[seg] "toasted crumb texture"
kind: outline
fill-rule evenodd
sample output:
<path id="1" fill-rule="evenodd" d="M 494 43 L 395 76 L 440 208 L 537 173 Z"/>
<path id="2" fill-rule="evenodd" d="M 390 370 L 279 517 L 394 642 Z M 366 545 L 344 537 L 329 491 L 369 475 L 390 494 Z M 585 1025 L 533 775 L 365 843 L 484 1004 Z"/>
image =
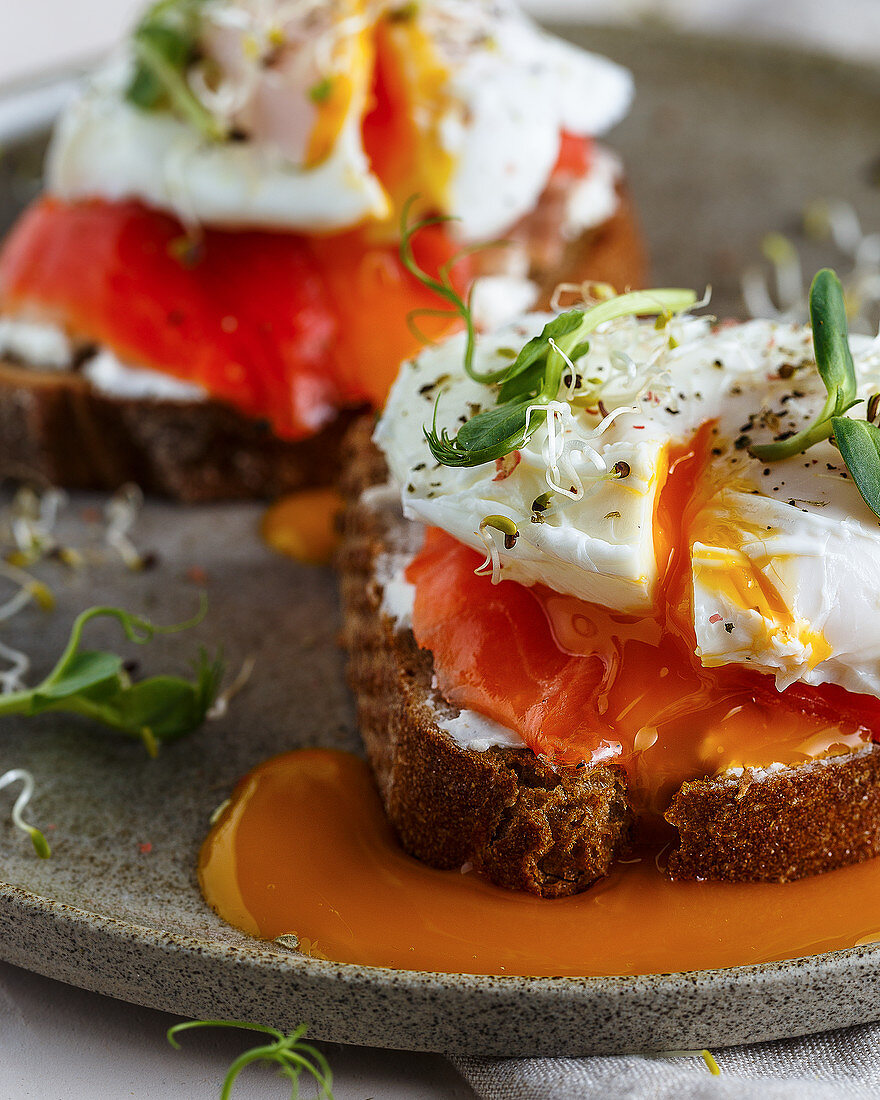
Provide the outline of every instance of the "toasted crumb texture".
<path id="1" fill-rule="evenodd" d="M 114 489 L 127 482 L 135 482 L 146 492 L 171 497 L 189 503 L 274 496 L 310 485 L 333 483 L 339 472 L 339 439 L 358 413 L 349 409 L 317 436 L 291 443 L 278 440 L 266 425 L 243 416 L 220 402 L 117 399 L 100 394 L 81 376 L 72 372 L 40 372 L 0 362 L 0 476 L 22 481 L 74 488 Z"/>
<path id="2" fill-rule="evenodd" d="M 430 654 L 418 649 L 410 631 L 398 631 L 381 609 L 382 588 L 375 569 L 381 557 L 408 558 L 416 549 L 420 530 L 392 508 L 395 492 L 360 494 L 364 487 L 382 484 L 388 476 L 384 461 L 370 440 L 373 419 L 363 419 L 349 433 L 343 486 L 350 503 L 340 564 L 346 619 L 343 639 L 350 652 L 350 680 L 358 699 L 362 732 L 388 815 L 408 851 L 436 867 L 454 867 L 469 862 L 500 884 L 551 898 L 581 891 L 604 874 L 627 847 L 633 822 L 623 774 L 609 767 L 556 772 L 525 750 L 463 751 L 438 725 L 438 718 L 457 714 L 431 687 L 433 670 Z M 668 872 L 673 878 L 785 882 L 880 855 L 880 746 L 868 745 L 854 752 L 797 765 L 768 768 L 684 783 L 671 802 L 665 819 L 678 830 L 679 844 L 668 857 Z"/>
<path id="3" fill-rule="evenodd" d="M 789 881 L 868 859 L 880 853 L 880 747 L 873 745 L 857 752 L 801 765 L 760 772 L 745 772 L 742 778 L 724 777 L 685 783 L 673 799 L 665 818 L 679 830 L 680 846 L 669 858 L 668 871 L 673 877 L 716 879 L 736 881 Z"/>
<path id="4" fill-rule="evenodd" d="M 567 243 L 560 255 L 544 269 L 539 269 L 536 280 L 543 289 L 536 308 L 549 308 L 556 287 L 561 283 L 605 282 L 620 291 L 646 286 L 648 279 L 648 260 L 640 228 L 627 189 L 618 187 L 619 204 L 615 213 L 608 221 Z M 533 263 L 536 255 L 532 247 Z"/>
<path id="5" fill-rule="evenodd" d="M 276 439 L 266 424 L 244 416 L 218 401 L 121 400 L 101 394 L 74 371 L 42 372 L 0 360 L 0 477 L 70 488 L 114 489 L 127 482 L 136 482 L 145 491 L 191 503 L 225 499 L 271 498 L 306 486 L 333 483 L 339 472 L 340 442 L 358 410 L 347 410 L 316 436 L 293 443 Z M 621 207 L 610 220 L 563 246 L 551 232 L 550 206 L 527 217 L 517 231 L 531 261 L 530 274 L 542 289 L 542 303 L 546 304 L 558 282 L 594 278 L 621 285 L 641 285 L 645 269 L 643 249 L 629 200 L 621 188 Z"/>
<path id="6" fill-rule="evenodd" d="M 551 185 L 534 211 L 525 217 L 509 234 L 510 239 L 523 246 L 530 260 L 530 276 L 542 290 L 536 308 L 548 309 L 556 287 L 562 283 L 575 284 L 594 281 L 608 283 L 620 291 L 645 285 L 647 277 L 647 262 L 645 248 L 628 190 L 622 184 L 618 186 L 618 207 L 607 221 L 568 241 L 559 231 L 567 201 L 567 193 Z"/>
<path id="7" fill-rule="evenodd" d="M 349 677 L 358 702 L 360 728 L 386 811 L 406 851 L 437 868 L 452 869 L 471 864 L 497 884 L 550 898 L 579 892 L 606 873 L 628 839 L 630 818 L 622 773 L 609 767 L 555 771 L 527 750 L 493 749 L 483 752 L 464 750 L 437 724 L 439 719 L 457 714 L 432 687 L 433 666 L 430 654 L 418 648 L 410 630 L 397 630 L 393 621 L 381 611 L 381 587 L 374 575 L 379 555 L 412 553 L 418 528 L 402 521 L 395 509 L 366 502 L 352 504 L 346 515 L 344 540 L 339 560 L 345 619 L 342 639 L 350 654 Z M 355 503 L 361 487 L 384 479 L 384 465 L 370 442 L 368 421 L 352 432 L 352 460 L 346 469 L 345 488 Z"/>

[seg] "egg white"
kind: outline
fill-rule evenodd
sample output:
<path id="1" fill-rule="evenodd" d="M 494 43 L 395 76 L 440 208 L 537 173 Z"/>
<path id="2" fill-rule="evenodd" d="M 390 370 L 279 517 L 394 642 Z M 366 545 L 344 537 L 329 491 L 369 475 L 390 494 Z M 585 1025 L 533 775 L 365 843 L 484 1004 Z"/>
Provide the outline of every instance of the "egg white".
<path id="1" fill-rule="evenodd" d="M 467 0 L 435 0 L 425 6 L 423 19 L 432 33 L 449 72 L 445 97 L 438 101 L 438 116 L 425 123 L 438 129 L 440 142 L 455 162 L 445 213 L 457 219 L 457 231 L 463 240 L 480 240 L 502 233 L 534 207 L 558 158 L 562 130 L 581 137 L 601 135 L 622 119 L 629 108 L 633 92 L 632 76 L 621 66 L 545 33 L 519 11 L 515 4 Z M 607 163 L 598 163 L 593 175 L 593 189 L 602 193 L 598 204 L 614 212 L 616 176 L 608 176 Z M 487 39 L 469 49 L 460 49 L 460 35 L 475 19 L 474 9 L 482 11 Z M 591 207 L 600 197 L 592 195 Z"/>
<path id="2" fill-rule="evenodd" d="M 819 444 L 803 455 L 770 464 L 751 458 L 746 447 L 808 424 L 824 402 L 824 390 L 813 363 L 809 329 L 759 320 L 713 332 L 707 320 L 686 319 L 673 322 L 677 348 L 651 322 L 615 324 L 596 334 L 584 369 L 588 375 L 610 376 L 615 355 L 627 354 L 649 380 L 638 400 L 617 398 L 610 383 L 604 399 L 609 411 L 622 403 L 638 410 L 621 414 L 593 444 L 608 467 L 624 460 L 632 470 L 627 478 L 601 481 L 581 499 L 550 510 L 541 523 L 530 522 L 531 502 L 547 489 L 548 426 L 542 426 L 520 452 L 520 463 L 504 478 L 495 463 L 469 468 L 441 467 L 434 461 L 423 436 L 439 392 L 438 426 L 452 433 L 479 408 L 494 402 L 491 391 L 462 375 L 463 336 L 427 351 L 402 368 L 375 435 L 400 489 L 407 516 L 442 529 L 482 552 L 480 521 L 489 514 L 509 516 L 521 534 L 511 551 L 499 546 L 502 578 L 551 588 L 629 614 L 650 614 L 658 594 L 653 519 L 659 481 L 657 474 L 670 446 L 687 442 L 702 423 L 716 421 L 709 490 L 693 525 L 699 537 L 690 552 L 697 653 L 704 665 L 740 664 L 774 675 L 780 689 L 798 680 L 811 684 L 836 683 L 850 691 L 880 696 L 880 521 L 866 506 L 831 443 Z M 480 339 L 476 369 L 498 368 L 508 348 L 516 349 L 540 330 L 548 317 L 532 314 Z M 880 340 L 853 335 L 851 342 L 861 397 L 880 389 Z M 580 410 L 565 427 L 571 438 L 593 434 L 598 416 Z M 736 591 L 751 578 L 767 582 L 780 606 Z M 590 464 L 575 457 L 574 468 L 588 476 Z M 791 377 L 778 376 L 782 365 L 795 367 Z"/>
<path id="3" fill-rule="evenodd" d="M 134 198 L 177 215 L 185 224 L 200 223 L 237 227 L 260 227 L 310 231 L 327 231 L 390 215 L 388 196 L 371 170 L 362 144 L 359 119 L 351 115 L 341 130 L 330 157 L 312 169 L 305 169 L 286 158 L 276 147 L 255 142 L 209 142 L 188 125 L 166 112 L 145 112 L 125 102 L 122 93 L 129 79 L 130 67 L 123 60 L 104 72 L 64 114 L 51 140 L 47 163 L 47 186 L 52 193 L 69 200 L 98 196 L 112 201 Z"/>

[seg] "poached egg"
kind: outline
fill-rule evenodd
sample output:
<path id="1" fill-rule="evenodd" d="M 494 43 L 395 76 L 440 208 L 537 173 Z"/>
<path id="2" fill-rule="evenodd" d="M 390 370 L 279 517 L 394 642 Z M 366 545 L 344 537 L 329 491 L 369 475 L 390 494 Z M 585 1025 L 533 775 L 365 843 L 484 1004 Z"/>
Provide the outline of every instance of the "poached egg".
<path id="1" fill-rule="evenodd" d="M 186 222 L 316 232 L 339 231 L 364 222 L 392 222 L 405 198 L 418 192 L 431 211 L 459 219 L 457 232 L 464 241 L 487 239 L 503 232 L 534 207 L 558 159 L 562 131 L 585 138 L 605 131 L 626 113 L 633 89 L 625 69 L 546 34 L 506 0 L 430 0 L 417 4 L 316 0 L 207 0 L 198 9 L 196 58 L 185 73 L 188 89 L 226 137 L 214 141 L 169 109 L 143 110 L 126 99 L 136 60 L 129 48 L 95 76 L 60 121 L 49 152 L 48 189 L 63 199 L 139 199 Z M 588 222 L 613 207 L 615 178 L 604 162 L 590 189 L 582 189 L 580 215 Z M 393 118 L 382 117 L 383 99 L 393 104 Z"/>
<path id="2" fill-rule="evenodd" d="M 497 578 L 546 587 L 626 615 L 649 616 L 659 597 L 657 508 L 672 454 L 701 431 L 707 441 L 705 465 L 685 512 L 684 539 L 690 577 L 696 654 L 703 666 L 740 665 L 774 676 L 779 690 L 796 682 L 838 685 L 853 693 L 880 694 L 880 521 L 864 503 L 837 450 L 827 441 L 791 458 L 766 464 L 751 456 L 748 447 L 795 433 L 813 420 L 827 396 L 815 368 L 810 330 L 767 320 L 716 328 L 706 319 L 681 316 L 659 331 L 652 322 L 629 320 L 604 326 L 592 337 L 589 354 L 574 365 L 579 373 L 602 382 L 602 408 L 580 408 L 560 400 L 526 445 L 502 461 L 455 469 L 436 464 L 424 438 L 438 396 L 437 427 L 452 432 L 495 398 L 486 387 L 467 378 L 462 371 L 464 336 L 430 349 L 402 368 L 375 436 L 401 489 L 405 514 L 482 551 L 486 540 L 480 522 L 489 515 L 508 517 L 520 533 L 511 550 L 496 539 Z M 479 339 L 474 369 L 497 369 L 543 328 L 548 316 L 532 314 Z M 850 339 L 861 398 L 880 389 L 880 339 L 853 335 Z M 551 492 L 551 507 L 537 516 L 533 502 Z"/>

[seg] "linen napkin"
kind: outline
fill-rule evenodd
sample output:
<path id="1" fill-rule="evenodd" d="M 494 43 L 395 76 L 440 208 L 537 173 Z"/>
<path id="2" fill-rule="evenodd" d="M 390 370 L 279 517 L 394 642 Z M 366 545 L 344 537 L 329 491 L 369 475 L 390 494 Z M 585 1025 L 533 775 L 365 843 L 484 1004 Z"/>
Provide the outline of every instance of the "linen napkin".
<path id="1" fill-rule="evenodd" d="M 795 1039 L 712 1051 L 721 1073 L 714 1077 L 698 1052 L 685 1056 L 615 1055 L 555 1059 L 543 1058 L 502 1059 L 451 1057 L 452 1062 L 482 1100 L 674 1100 L 876 1100 L 880 1095 L 880 1024 L 871 1024 Z"/>

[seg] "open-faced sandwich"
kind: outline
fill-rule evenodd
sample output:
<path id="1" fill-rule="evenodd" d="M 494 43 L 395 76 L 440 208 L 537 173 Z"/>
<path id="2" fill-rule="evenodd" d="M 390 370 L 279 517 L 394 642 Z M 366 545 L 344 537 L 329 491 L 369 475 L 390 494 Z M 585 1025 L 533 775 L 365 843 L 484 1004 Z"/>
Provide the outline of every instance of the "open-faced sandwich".
<path id="1" fill-rule="evenodd" d="M 880 851 L 880 463 L 879 398 L 880 342 L 847 334 L 842 292 L 834 274 L 823 270 L 812 285 L 812 329 L 769 321 L 719 325 L 688 312 L 696 296 L 685 291 L 647 291 L 594 302 L 556 316 L 531 313 L 473 342 L 461 333 L 403 365 L 373 439 L 365 425 L 352 439 L 347 536 L 342 558 L 351 674 L 366 746 L 389 817 L 407 851 L 438 867 L 474 866 L 500 884 L 549 897 L 583 891 L 636 843 L 656 845 L 673 877 L 783 882 L 866 859 Z"/>
<path id="2" fill-rule="evenodd" d="M 0 474 L 45 479 L 64 486 L 113 486 L 128 480 L 188 500 L 268 494 L 333 477 L 341 432 L 353 409 L 381 405 L 398 363 L 419 346 L 407 318 L 437 301 L 401 264 L 397 242 L 403 206 L 414 195 L 413 216 L 445 217 L 418 237 L 417 260 L 436 275 L 463 247 L 506 238 L 510 246 L 471 254 L 454 265 L 448 277 L 459 292 L 484 275 L 475 306 L 525 309 L 562 280 L 598 278 L 619 286 L 640 285 L 643 258 L 615 156 L 591 140 L 624 116 L 632 88 L 624 69 L 545 34 L 506 0 L 422 0 L 418 3 L 365 0 L 162 0 L 149 9 L 118 57 L 96 75 L 59 121 L 48 153 L 45 192 L 18 221 L 0 254 Z M 426 319 L 427 331 L 437 336 L 446 322 Z"/>

